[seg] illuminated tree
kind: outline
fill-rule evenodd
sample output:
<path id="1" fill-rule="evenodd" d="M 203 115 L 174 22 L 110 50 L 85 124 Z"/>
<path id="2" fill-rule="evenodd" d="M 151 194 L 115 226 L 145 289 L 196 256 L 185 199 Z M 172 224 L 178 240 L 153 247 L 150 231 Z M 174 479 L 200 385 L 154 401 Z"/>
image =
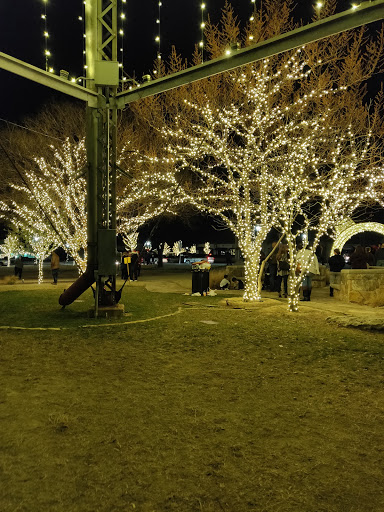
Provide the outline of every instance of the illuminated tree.
<path id="1" fill-rule="evenodd" d="M 11 257 L 21 253 L 25 252 L 25 247 L 24 243 L 20 239 L 19 234 L 11 232 L 6 238 L 1 246 L 1 251 L 7 259 L 7 266 L 10 266 L 10 261 Z"/>
<path id="2" fill-rule="evenodd" d="M 171 251 L 171 247 L 169 246 L 167 242 L 164 242 L 163 250 L 163 254 L 164 256 L 168 256 L 169 255 Z"/>
<path id="3" fill-rule="evenodd" d="M 86 185 L 84 177 L 80 176 L 85 166 L 86 160 L 84 140 L 77 143 L 71 143 L 68 138 L 62 145 L 50 146 L 51 154 L 46 157 L 39 157 L 34 159 L 35 169 L 26 171 L 21 185 L 11 185 L 14 191 L 14 198 L 6 203 L 2 202 L 0 207 L 4 214 L 13 225 L 21 227 L 25 231 L 32 233 L 34 237 L 47 239 L 47 244 L 63 247 L 73 258 L 80 271 L 85 271 L 86 263 L 87 230 L 86 225 Z"/>
<path id="4" fill-rule="evenodd" d="M 52 239 L 52 234 L 51 230 L 43 232 L 34 230 L 25 233 L 26 242 L 31 249 L 32 253 L 36 258 L 38 263 L 38 284 L 41 284 L 43 281 L 43 266 L 44 260 L 50 253 L 55 247 L 55 239 Z"/>
<path id="5" fill-rule="evenodd" d="M 175 256 L 180 256 L 185 250 L 183 247 L 181 239 L 180 241 L 176 241 L 173 245 L 172 251 Z"/>
<path id="6" fill-rule="evenodd" d="M 129 248 L 133 250 L 136 249 L 139 234 L 136 230 L 132 232 L 125 233 L 121 233 L 125 247 L 125 248 Z"/>
<path id="7" fill-rule="evenodd" d="M 374 41 L 367 39 L 362 31 L 345 33 L 277 56 L 185 88 L 183 97 L 172 91 L 167 95 L 171 114 L 161 131 L 167 152 L 163 158 L 173 162 L 179 185 L 178 194 L 198 209 L 209 213 L 236 235 L 244 260 L 246 285 L 244 299 L 257 301 L 260 297 L 257 286 L 261 245 L 272 226 L 286 235 L 291 257 L 290 295 L 289 306 L 291 310 L 297 309 L 298 284 L 303 276 L 295 276 L 296 237 L 311 232 L 315 239 L 309 248 L 314 252 L 321 236 L 332 231 L 337 223 L 367 201 L 381 201 L 380 186 L 383 181 L 381 162 L 383 127 L 380 118 L 383 103 L 381 93 L 369 110 L 363 106 L 364 84 L 377 68 L 383 44 L 382 34 Z M 266 15 L 253 19 L 245 31 L 244 44 L 283 32 L 291 26 L 289 3 L 265 1 Z M 240 39 L 239 30 L 231 8 L 225 5 L 222 28 L 208 25 L 207 42 L 212 58 L 220 55 L 235 41 Z"/>

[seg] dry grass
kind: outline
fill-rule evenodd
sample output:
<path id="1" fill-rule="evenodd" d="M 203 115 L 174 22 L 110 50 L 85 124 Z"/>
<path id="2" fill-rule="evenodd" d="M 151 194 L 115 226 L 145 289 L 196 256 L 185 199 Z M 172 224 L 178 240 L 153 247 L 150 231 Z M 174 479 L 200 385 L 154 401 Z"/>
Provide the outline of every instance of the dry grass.
<path id="1" fill-rule="evenodd" d="M 2 331 L 0 384 L 1 486 L 0 509 L 4 511 L 73 512 L 97 511 L 184 512 L 378 512 L 384 511 L 383 476 L 384 420 L 383 407 L 383 336 L 326 325 L 322 316 L 306 311 L 294 316 L 266 308 L 260 312 L 219 308 L 197 310 L 186 305 L 180 315 L 154 322 L 89 330 L 76 327 L 56 332 Z M 129 290 L 126 296 L 133 318 L 176 309 L 184 300 L 177 295 L 149 294 L 142 289 Z M 25 309 L 20 316 L 29 317 Z"/>

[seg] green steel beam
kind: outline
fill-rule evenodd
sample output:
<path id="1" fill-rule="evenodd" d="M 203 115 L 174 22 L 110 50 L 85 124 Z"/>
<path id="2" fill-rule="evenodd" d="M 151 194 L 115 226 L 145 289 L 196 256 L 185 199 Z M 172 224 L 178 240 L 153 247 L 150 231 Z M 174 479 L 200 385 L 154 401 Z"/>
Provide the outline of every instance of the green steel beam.
<path id="1" fill-rule="evenodd" d="M 142 98 L 155 95 L 177 87 L 215 75 L 281 53 L 354 28 L 380 20 L 384 18 L 384 0 L 362 2 L 358 8 L 349 10 L 299 28 L 287 33 L 235 52 L 229 56 L 218 58 L 140 86 L 132 90 L 119 93 L 116 98 L 118 108 L 122 108 L 126 105 Z"/>
<path id="2" fill-rule="evenodd" d="M 62 93 L 87 102 L 89 106 L 97 106 L 98 101 L 98 97 L 97 93 L 50 73 L 12 57 L 4 53 L 0 52 L 0 68 L 1 68 L 50 88 L 58 91 Z"/>

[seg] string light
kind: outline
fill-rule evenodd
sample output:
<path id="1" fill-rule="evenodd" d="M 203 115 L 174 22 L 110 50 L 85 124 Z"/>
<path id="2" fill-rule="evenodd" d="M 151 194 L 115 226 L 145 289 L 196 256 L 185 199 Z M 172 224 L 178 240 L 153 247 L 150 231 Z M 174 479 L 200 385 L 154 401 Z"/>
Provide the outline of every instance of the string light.
<path id="1" fill-rule="evenodd" d="M 36 251 L 42 254 L 44 249 L 37 239 L 43 240 L 56 247 L 61 246 L 70 254 L 81 272 L 85 272 L 86 262 L 87 237 L 86 202 L 86 182 L 84 178 L 78 176 L 86 163 L 86 153 L 84 139 L 77 144 L 71 143 L 68 139 L 57 147 L 51 146 L 52 158 L 34 158 L 39 172 L 27 171 L 25 176 L 30 187 L 13 184 L 12 188 L 22 194 L 22 201 L 11 200 L 8 204 L 0 201 L 0 211 L 12 221 L 13 225 L 30 234 L 36 246 Z"/>
<path id="2" fill-rule="evenodd" d="M 256 0 L 251 0 L 252 9 L 252 13 L 250 18 L 250 22 L 254 22 L 256 15 Z M 251 43 L 254 39 L 254 35 L 253 34 L 249 34 L 248 38 Z"/>
<path id="3" fill-rule="evenodd" d="M 120 56 L 119 61 L 120 59 L 119 69 L 120 67 L 120 78 L 122 82 L 125 82 L 126 80 L 124 69 L 124 32 L 125 34 L 124 26 L 126 19 L 126 13 L 124 9 L 125 9 L 126 5 L 126 0 L 122 0 L 121 3 L 121 11 L 119 16 L 120 22 L 120 27 L 121 27 L 119 31 L 120 38 L 119 42 Z"/>
<path id="4" fill-rule="evenodd" d="M 360 130 L 356 135 L 351 126 L 347 130 L 333 125 L 332 118 L 333 112 L 327 107 L 328 103 L 334 105 L 338 96 L 343 97 L 349 92 L 345 85 L 324 89 L 316 88 L 305 90 L 304 84 L 311 83 L 311 71 L 301 47 L 284 59 L 277 68 L 275 59 L 267 59 L 240 74 L 234 73 L 231 79 L 236 95 L 232 101 L 228 97 L 225 105 L 217 105 L 217 90 L 205 94 L 203 101 L 185 99 L 180 113 L 162 130 L 168 155 L 180 173 L 190 172 L 194 177 L 194 186 L 183 178 L 187 185 L 177 192 L 188 202 L 198 209 L 215 216 L 236 235 L 244 259 L 245 285 L 244 300 L 253 301 L 261 299 L 258 288 L 259 258 L 262 243 L 273 226 L 284 233 L 288 243 L 292 269 L 296 269 L 297 254 L 296 240 L 299 236 L 310 250 L 301 271 L 297 276 L 293 270 L 290 275 L 290 294 L 288 305 L 291 311 L 297 310 L 299 286 L 314 258 L 314 251 L 322 236 L 365 201 L 374 200 L 379 204 L 384 204 L 379 188 L 384 182 L 384 168 L 369 165 L 375 160 L 369 153 L 375 150 L 369 131 L 363 136 Z M 300 84 L 300 93 L 293 102 L 279 101 L 287 87 L 295 90 L 296 84 Z M 314 237 L 310 244 L 308 238 L 309 231 Z M 299 230 L 295 221 L 302 218 Z"/>
<path id="5" fill-rule="evenodd" d="M 336 236 L 333 243 L 332 252 L 337 248 L 341 251 L 346 243 L 354 236 L 361 233 L 366 232 L 375 232 L 384 235 L 384 225 L 379 223 L 371 222 L 363 222 L 355 223 L 351 220 L 347 227 L 343 223 L 339 226 L 336 227 Z"/>
<path id="6" fill-rule="evenodd" d="M 205 18 L 206 6 L 205 2 L 200 4 L 201 15 L 201 19 L 200 26 L 201 34 L 199 44 L 199 46 L 201 50 L 201 61 L 204 62 L 204 58 L 205 38 L 205 29 L 206 25 Z"/>
<path id="7" fill-rule="evenodd" d="M 162 56 L 161 51 L 161 27 L 162 1 L 160 0 L 158 2 L 158 16 L 156 20 L 157 28 L 157 34 L 155 37 L 155 41 L 157 44 L 157 53 L 156 57 L 157 57 L 156 69 L 154 70 L 154 74 L 155 74 L 159 73 Z"/>
<path id="8" fill-rule="evenodd" d="M 53 68 L 49 66 L 49 60 L 51 56 L 51 52 L 48 49 L 48 40 L 49 36 L 47 18 L 47 0 L 42 0 L 43 2 L 43 13 L 41 14 L 41 18 L 43 21 L 43 28 L 44 46 L 45 66 L 45 70 L 51 72 L 53 72 Z"/>
<path id="9" fill-rule="evenodd" d="M 85 11 L 86 1 L 82 2 L 82 14 L 78 16 L 78 21 L 82 22 L 81 23 L 82 32 L 83 36 L 82 41 L 83 49 L 82 47 L 82 52 L 83 60 L 82 58 L 83 69 L 86 70 L 86 38 L 85 15 Z M 70 82 L 76 82 L 76 78 L 72 78 Z M 78 80 L 81 84 L 82 80 L 83 79 L 79 78 Z M 85 81 L 84 80 L 83 85 L 85 85 Z"/>

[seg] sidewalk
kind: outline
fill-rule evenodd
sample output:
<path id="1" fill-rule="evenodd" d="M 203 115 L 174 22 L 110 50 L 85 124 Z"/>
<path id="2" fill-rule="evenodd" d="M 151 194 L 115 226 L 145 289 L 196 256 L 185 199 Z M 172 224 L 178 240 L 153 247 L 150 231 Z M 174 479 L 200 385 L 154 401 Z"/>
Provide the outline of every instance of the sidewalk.
<path id="1" fill-rule="evenodd" d="M 327 321 L 345 327 L 356 327 L 362 329 L 384 331 L 384 308 L 379 308 L 343 302 L 329 296 L 329 287 L 313 288 L 311 302 L 300 302 L 300 311 L 309 313 L 310 311 L 325 314 Z M 191 294 L 191 273 L 171 273 L 165 272 L 159 275 L 149 275 L 144 272 L 138 282 L 129 284 L 135 286 L 145 286 L 148 291 L 159 293 L 172 293 Z M 223 305 L 227 298 L 230 306 L 238 308 L 263 310 L 264 309 L 287 312 L 287 299 L 278 298 L 276 293 L 262 291 L 262 302 L 251 305 L 242 301 L 243 292 L 235 290 L 216 290 L 217 295 L 223 297 Z"/>
<path id="2" fill-rule="evenodd" d="M 384 307 L 379 308 L 343 302 L 329 296 L 329 287 L 313 288 L 311 302 L 300 302 L 300 312 L 308 315 L 311 312 L 324 315 L 327 321 L 346 327 L 356 327 L 362 329 L 384 331 Z M 126 283 L 126 287 L 145 287 L 149 292 L 158 293 L 173 293 L 191 295 L 192 278 L 190 270 L 184 269 L 165 268 L 160 270 L 154 267 L 148 268 L 144 267 L 138 281 Z M 223 299 L 221 303 L 225 306 L 228 298 L 229 307 L 266 311 L 279 314 L 287 312 L 287 299 L 277 297 L 277 293 L 262 291 L 262 302 L 252 303 L 244 303 L 242 299 L 243 291 L 231 290 L 216 290 L 217 296 Z M 37 288 L 52 287 L 51 282 L 50 269 L 44 269 L 44 284 L 37 285 L 36 267 L 30 267 L 23 274 L 25 282 L 17 281 L 13 284 L 6 284 L 7 280 L 13 275 L 13 267 L 0 267 L 0 291 L 17 290 L 31 290 Z M 78 275 L 75 267 L 63 267 L 59 275 L 59 280 L 57 288 L 60 292 L 77 279 Z M 117 284 L 118 289 L 124 282 L 118 277 Z M 202 305 L 206 299 L 202 297 Z"/>

